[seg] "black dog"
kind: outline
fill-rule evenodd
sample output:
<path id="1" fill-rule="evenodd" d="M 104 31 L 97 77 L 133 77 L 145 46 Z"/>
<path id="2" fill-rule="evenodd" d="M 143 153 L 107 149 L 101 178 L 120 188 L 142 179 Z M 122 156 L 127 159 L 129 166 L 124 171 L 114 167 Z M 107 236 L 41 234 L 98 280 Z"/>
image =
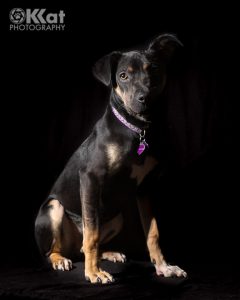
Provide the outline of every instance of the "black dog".
<path id="1" fill-rule="evenodd" d="M 93 283 L 99 282 L 106 283 L 114 280 L 110 274 L 100 269 L 98 263 L 99 258 L 122 262 L 125 262 L 125 255 L 114 252 L 99 253 L 99 245 L 107 242 L 120 231 L 122 223 L 121 209 L 125 187 L 128 183 L 137 188 L 144 184 L 144 180 L 157 164 L 156 159 L 149 154 L 145 133 L 149 126 L 149 112 L 163 89 L 166 81 L 166 65 L 176 46 L 182 43 L 173 35 L 165 34 L 155 38 L 145 51 L 119 52 L 114 52 L 104 57 L 97 62 L 94 69 L 95 76 L 106 85 L 111 87 L 110 102 L 102 118 L 98 121 L 89 137 L 83 143 L 73 155 L 53 187 L 50 195 L 41 207 L 36 220 L 35 234 L 38 245 L 42 254 L 48 257 L 54 269 L 69 270 L 73 267 L 71 260 L 65 257 L 71 257 L 82 250 L 85 256 L 85 277 Z M 147 197 L 138 193 L 138 203 L 151 261 L 155 264 L 157 275 L 172 276 L 186 276 L 185 272 L 177 266 L 170 266 L 165 262 L 158 243 L 158 232 L 157 223 Z"/>

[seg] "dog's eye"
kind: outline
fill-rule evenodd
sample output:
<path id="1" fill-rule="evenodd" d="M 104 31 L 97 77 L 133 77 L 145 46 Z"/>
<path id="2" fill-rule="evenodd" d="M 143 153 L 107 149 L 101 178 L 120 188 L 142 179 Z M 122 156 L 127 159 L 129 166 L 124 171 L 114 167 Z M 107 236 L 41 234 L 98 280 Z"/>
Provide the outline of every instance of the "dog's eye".
<path id="1" fill-rule="evenodd" d="M 119 75 L 119 76 L 121 79 L 122 80 L 127 80 L 128 78 L 127 74 L 125 72 L 121 72 Z"/>

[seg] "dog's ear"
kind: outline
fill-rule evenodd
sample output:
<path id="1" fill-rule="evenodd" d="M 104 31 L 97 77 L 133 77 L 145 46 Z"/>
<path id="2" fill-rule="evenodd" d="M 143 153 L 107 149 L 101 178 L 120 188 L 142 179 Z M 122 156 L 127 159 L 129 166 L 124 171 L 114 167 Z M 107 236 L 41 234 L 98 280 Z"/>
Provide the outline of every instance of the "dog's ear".
<path id="1" fill-rule="evenodd" d="M 147 48 L 147 53 L 151 55 L 161 57 L 167 60 L 169 60 L 172 56 L 174 53 L 175 49 L 179 46 L 184 46 L 174 34 L 163 34 L 161 35 L 160 35 L 152 41 L 149 45 L 148 50 Z"/>
<path id="2" fill-rule="evenodd" d="M 121 52 L 119 52 L 115 51 L 103 57 L 96 62 L 93 68 L 93 72 L 94 76 L 104 84 L 108 87 L 111 83 L 115 86 L 115 76 L 117 68 L 118 63 L 121 56 Z"/>

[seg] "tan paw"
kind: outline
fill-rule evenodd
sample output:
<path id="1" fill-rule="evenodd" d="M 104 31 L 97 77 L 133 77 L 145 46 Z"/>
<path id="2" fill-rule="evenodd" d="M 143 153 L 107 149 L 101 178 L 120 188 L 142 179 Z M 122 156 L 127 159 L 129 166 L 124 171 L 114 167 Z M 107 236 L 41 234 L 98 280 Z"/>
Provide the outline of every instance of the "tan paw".
<path id="1" fill-rule="evenodd" d="M 176 266 L 169 265 L 165 263 L 160 264 L 162 265 L 155 265 L 157 275 L 161 275 L 165 277 L 176 277 L 174 276 L 181 277 L 187 277 L 187 273 L 182 269 L 180 267 Z"/>
<path id="2" fill-rule="evenodd" d="M 86 271 L 85 272 L 85 276 L 86 280 L 90 281 L 92 283 L 100 283 L 104 284 L 111 283 L 115 281 L 112 275 L 107 272 L 100 269 L 96 269 L 94 272 Z"/>
<path id="3" fill-rule="evenodd" d="M 52 266 L 54 270 L 57 270 L 68 271 L 72 269 L 72 262 L 71 260 L 61 256 L 58 256 L 60 257 L 51 260 Z"/>
<path id="4" fill-rule="evenodd" d="M 126 261 L 126 256 L 124 254 L 116 252 L 103 252 L 101 256 L 102 261 L 103 260 L 107 260 L 115 263 L 118 262 L 125 263 Z"/>

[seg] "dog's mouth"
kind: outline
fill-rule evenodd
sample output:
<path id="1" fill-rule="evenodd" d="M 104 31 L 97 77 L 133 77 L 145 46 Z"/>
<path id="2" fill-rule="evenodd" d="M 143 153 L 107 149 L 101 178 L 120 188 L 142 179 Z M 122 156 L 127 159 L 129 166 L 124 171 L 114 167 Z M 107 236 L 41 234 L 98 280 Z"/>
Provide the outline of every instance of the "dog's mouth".
<path id="1" fill-rule="evenodd" d="M 123 107 L 127 112 L 127 113 L 135 118 L 145 122 L 149 122 L 151 113 L 150 112 L 149 104 L 152 102 L 148 94 L 143 102 L 139 101 L 138 100 L 139 97 L 132 97 L 134 98 L 130 100 L 128 97 L 124 97 L 124 94 L 121 94 L 120 90 L 118 90 L 115 95 L 117 95 L 116 102 Z"/>
<path id="2" fill-rule="evenodd" d="M 128 107 L 126 107 L 126 109 L 130 115 L 131 115 L 140 120 L 148 122 L 150 119 L 150 110 L 145 104 L 145 106 L 139 109 L 135 109 Z"/>
<path id="3" fill-rule="evenodd" d="M 151 118 L 151 114 L 149 109 L 144 110 L 146 111 L 137 114 L 137 118 L 147 122 L 149 122 Z"/>

